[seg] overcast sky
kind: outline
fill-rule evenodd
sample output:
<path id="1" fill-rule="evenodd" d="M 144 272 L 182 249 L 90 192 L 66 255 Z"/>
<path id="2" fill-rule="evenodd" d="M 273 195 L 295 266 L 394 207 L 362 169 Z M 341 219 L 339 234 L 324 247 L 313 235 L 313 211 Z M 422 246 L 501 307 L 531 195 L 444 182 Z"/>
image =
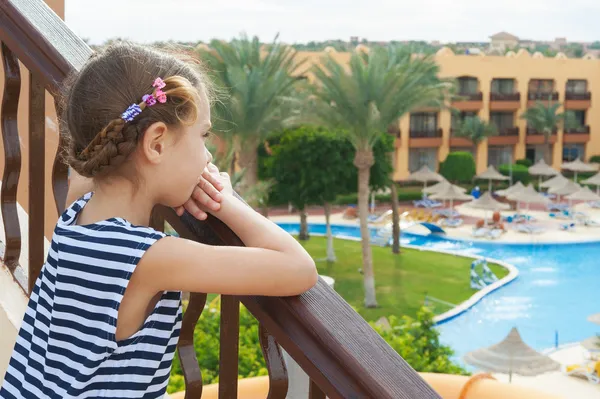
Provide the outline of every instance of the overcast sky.
<path id="1" fill-rule="evenodd" d="M 120 37 L 142 42 L 173 39 L 185 41 L 208 40 L 212 38 L 229 39 L 243 32 L 259 36 L 262 41 L 270 41 L 279 31 L 281 40 L 288 43 L 341 39 L 348 40 L 352 35 L 374 41 L 405 40 L 439 40 L 443 42 L 466 41 L 487 41 L 490 35 L 503 30 L 525 39 L 552 40 L 556 37 L 565 37 L 570 41 L 587 41 L 600 40 L 600 0 L 368 0 L 222 0 L 216 1 L 188 0 L 66 0 L 66 23 L 80 36 L 96 44 L 113 37 Z"/>

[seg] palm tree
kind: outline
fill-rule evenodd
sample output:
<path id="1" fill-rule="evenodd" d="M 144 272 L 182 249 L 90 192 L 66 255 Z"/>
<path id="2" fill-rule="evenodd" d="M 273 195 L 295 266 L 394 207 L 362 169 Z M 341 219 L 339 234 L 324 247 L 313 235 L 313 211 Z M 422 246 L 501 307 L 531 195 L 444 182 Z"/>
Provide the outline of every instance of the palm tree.
<path id="1" fill-rule="evenodd" d="M 453 133 L 456 137 L 461 137 L 471 140 L 473 147 L 473 153 L 476 159 L 477 157 L 477 148 L 479 143 L 491 136 L 496 135 L 498 132 L 495 124 L 484 121 L 477 116 L 467 116 L 454 128 Z"/>
<path id="2" fill-rule="evenodd" d="M 529 108 L 521 115 L 521 119 L 525 119 L 529 127 L 544 135 L 544 160 L 547 164 L 551 164 L 551 147 L 550 140 L 552 135 L 555 134 L 556 130 L 562 126 L 566 129 L 579 126 L 572 111 L 558 112 L 558 109 L 563 105 L 557 102 L 552 102 L 550 98 L 548 103 L 537 101 L 533 107 Z"/>
<path id="3" fill-rule="evenodd" d="M 208 66 L 223 96 L 221 100 L 216 102 L 213 110 L 215 130 L 232 135 L 239 166 L 245 170 L 243 184 L 245 191 L 258 183 L 257 148 L 266 139 L 270 132 L 278 130 L 293 111 L 293 86 L 299 80 L 294 75 L 303 64 L 292 48 L 278 43 L 276 38 L 273 43 L 263 49 L 257 37 L 250 39 L 245 34 L 238 39 L 228 42 L 214 40 L 209 47 L 201 46 L 197 48 L 200 57 Z"/>
<path id="4" fill-rule="evenodd" d="M 371 49 L 367 52 L 357 51 L 352 54 L 348 65 L 343 65 L 330 55 L 326 55 L 322 60 L 322 64 L 315 66 L 313 70 L 318 83 L 315 88 L 312 116 L 318 118 L 320 122 L 328 126 L 343 129 L 356 150 L 354 164 L 358 170 L 358 204 L 361 234 L 365 296 L 365 307 L 377 307 L 369 228 L 367 222 L 370 167 L 374 164 L 373 145 L 379 135 L 386 131 L 389 126 L 414 109 L 441 103 L 452 84 L 437 77 L 438 67 L 430 56 L 415 57 L 403 48 L 391 47 Z"/>

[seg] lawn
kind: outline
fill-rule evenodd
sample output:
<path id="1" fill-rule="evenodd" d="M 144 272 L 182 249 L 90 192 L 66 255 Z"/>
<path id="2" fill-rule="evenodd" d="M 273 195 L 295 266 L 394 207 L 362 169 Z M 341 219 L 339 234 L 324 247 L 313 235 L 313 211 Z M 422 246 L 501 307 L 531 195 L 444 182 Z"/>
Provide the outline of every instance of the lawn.
<path id="1" fill-rule="evenodd" d="M 377 298 L 380 307 L 373 309 L 368 309 L 363 306 L 363 278 L 359 271 L 362 267 L 361 247 L 359 242 L 335 239 L 334 246 L 338 260 L 334 264 L 318 260 L 326 258 L 326 242 L 324 237 L 313 236 L 307 241 L 302 243 L 315 260 L 320 274 L 328 275 L 335 279 L 335 290 L 361 314 L 368 321 L 376 320 L 383 316 L 395 315 L 400 316 L 404 315 L 415 316 L 417 310 L 423 305 L 426 294 L 450 303 L 458 304 L 467 299 L 475 292 L 469 285 L 470 259 L 444 254 L 408 249 L 402 249 L 401 255 L 393 255 L 390 248 L 372 246 Z M 491 263 L 490 268 L 500 279 L 509 273 L 506 269 Z"/>

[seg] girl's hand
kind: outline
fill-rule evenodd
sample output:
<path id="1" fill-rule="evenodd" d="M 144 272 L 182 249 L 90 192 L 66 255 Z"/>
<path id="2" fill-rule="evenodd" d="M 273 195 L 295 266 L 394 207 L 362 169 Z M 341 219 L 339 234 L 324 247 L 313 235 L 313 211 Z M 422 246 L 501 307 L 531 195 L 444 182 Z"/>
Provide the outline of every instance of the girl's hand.
<path id="1" fill-rule="evenodd" d="M 199 179 L 198 185 L 195 188 L 189 200 L 182 206 L 175 208 L 177 215 L 182 216 L 185 210 L 199 220 L 205 220 L 207 217 L 207 213 L 219 211 L 220 207 L 220 203 L 224 194 L 231 194 L 232 190 L 229 176 L 225 173 L 219 173 L 218 168 L 211 163 L 206 168 Z"/>

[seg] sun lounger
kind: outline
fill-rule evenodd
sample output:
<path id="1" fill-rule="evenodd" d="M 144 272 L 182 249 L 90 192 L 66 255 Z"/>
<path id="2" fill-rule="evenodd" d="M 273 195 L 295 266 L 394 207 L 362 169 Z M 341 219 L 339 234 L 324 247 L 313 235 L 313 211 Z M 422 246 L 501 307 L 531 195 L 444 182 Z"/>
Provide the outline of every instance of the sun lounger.
<path id="1" fill-rule="evenodd" d="M 460 226 L 464 223 L 463 219 L 457 218 L 449 218 L 443 220 L 442 223 L 444 226 L 449 227 L 455 228 Z"/>
<path id="2" fill-rule="evenodd" d="M 455 218 L 459 216 L 460 214 L 456 210 L 448 209 L 436 209 L 432 211 L 434 215 L 439 215 L 448 218 Z"/>
<path id="3" fill-rule="evenodd" d="M 504 232 L 504 230 L 496 228 L 493 229 L 488 232 L 487 236 L 488 238 L 493 239 L 498 239 Z"/>
<path id="4" fill-rule="evenodd" d="M 568 204 L 558 203 L 552 203 L 547 205 L 547 210 L 550 211 L 559 212 L 563 211 L 568 210 L 569 207 Z"/>
<path id="5" fill-rule="evenodd" d="M 417 207 L 421 207 L 429 209 L 442 207 L 443 206 L 442 202 L 437 201 L 426 198 L 423 198 L 425 199 L 413 201 L 414 206 Z"/>
<path id="6" fill-rule="evenodd" d="M 393 234 L 392 225 L 388 224 L 377 231 L 376 236 L 371 239 L 371 244 L 385 247 L 389 245 Z"/>
<path id="7" fill-rule="evenodd" d="M 539 234 L 545 231 L 542 227 L 529 224 L 520 224 L 515 226 L 515 230 L 522 233 L 533 234 Z"/>
<path id="8" fill-rule="evenodd" d="M 576 224 L 573 222 L 571 223 L 564 223 L 560 225 L 560 229 L 564 231 L 573 231 L 575 228 Z"/>
<path id="9" fill-rule="evenodd" d="M 567 209 L 564 210 L 556 212 L 552 212 L 548 215 L 552 218 L 564 220 L 570 220 L 575 218 L 575 213 Z"/>
<path id="10" fill-rule="evenodd" d="M 587 378 L 590 383 L 596 384 L 600 384 L 600 361 L 594 362 L 582 365 L 578 364 L 570 365 L 563 366 L 562 370 L 564 374 L 570 376 L 574 376 L 582 378 Z"/>
<path id="11" fill-rule="evenodd" d="M 482 228 L 474 228 L 472 232 L 472 236 L 476 238 L 483 238 L 487 236 L 490 232 L 491 231 L 490 229 L 485 227 L 480 227 Z"/>
<path id="12" fill-rule="evenodd" d="M 593 208 L 600 208 L 600 201 L 591 201 L 593 202 L 588 202 L 588 205 Z"/>
<path id="13" fill-rule="evenodd" d="M 583 221 L 584 225 L 588 227 L 600 227 L 600 223 L 594 220 L 588 218 Z"/>

